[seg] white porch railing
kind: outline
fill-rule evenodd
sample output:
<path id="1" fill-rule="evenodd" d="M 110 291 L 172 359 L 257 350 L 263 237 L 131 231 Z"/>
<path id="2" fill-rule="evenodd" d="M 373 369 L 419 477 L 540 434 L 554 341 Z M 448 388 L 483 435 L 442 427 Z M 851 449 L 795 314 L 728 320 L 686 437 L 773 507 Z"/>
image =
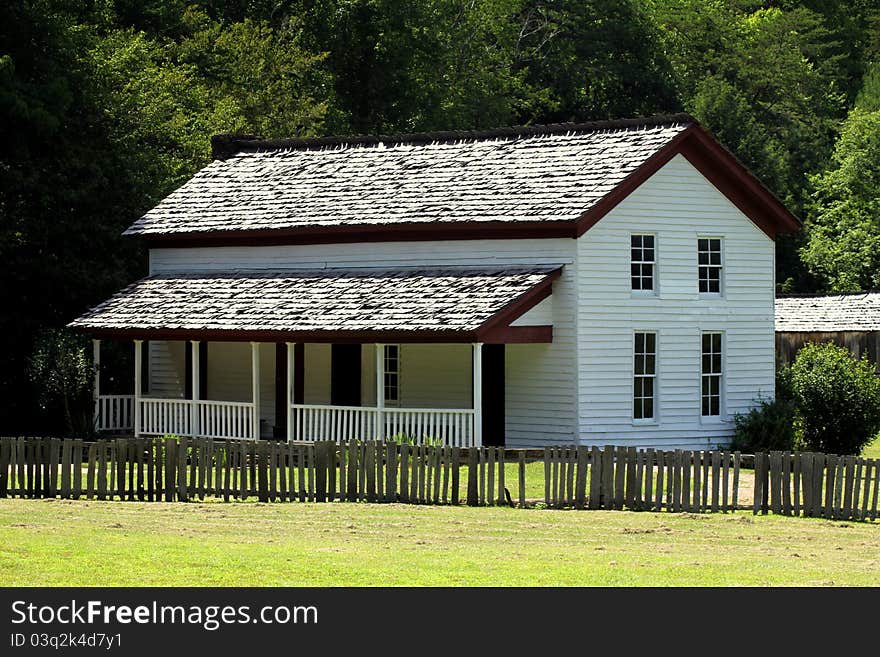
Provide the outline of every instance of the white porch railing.
<path id="1" fill-rule="evenodd" d="M 134 419 L 133 407 L 134 401 L 134 395 L 99 395 L 95 401 L 96 406 L 95 413 L 95 427 L 97 431 L 129 431 L 133 429 Z"/>
<path id="2" fill-rule="evenodd" d="M 253 437 L 253 424 L 254 404 L 247 402 L 237 402 L 179 399 L 165 399 L 142 397 L 140 401 L 141 413 L 141 422 L 140 433 L 144 435 L 162 435 L 171 434 L 183 436 L 195 436 L 222 439 L 249 439 Z M 196 409 L 195 426 L 193 426 L 193 409 L 194 405 Z"/>
<path id="3" fill-rule="evenodd" d="M 353 439 L 370 440 L 389 438 L 401 435 L 411 438 L 420 443 L 427 439 L 437 440 L 446 445 L 465 447 L 474 446 L 474 409 L 388 408 L 292 404 L 293 439 L 307 441 L 323 440 L 346 441 Z"/>
<path id="4" fill-rule="evenodd" d="M 140 410 L 141 414 L 140 433 L 147 435 L 162 435 L 171 434 L 185 436 L 191 436 L 192 406 L 192 401 L 183 399 L 171 399 L 149 398 L 141 397 L 140 402 Z"/>
<path id="5" fill-rule="evenodd" d="M 218 401 L 201 400 L 197 402 L 198 408 L 198 435 L 202 437 L 224 439 L 247 439 L 252 438 L 254 405 L 250 403 Z"/>

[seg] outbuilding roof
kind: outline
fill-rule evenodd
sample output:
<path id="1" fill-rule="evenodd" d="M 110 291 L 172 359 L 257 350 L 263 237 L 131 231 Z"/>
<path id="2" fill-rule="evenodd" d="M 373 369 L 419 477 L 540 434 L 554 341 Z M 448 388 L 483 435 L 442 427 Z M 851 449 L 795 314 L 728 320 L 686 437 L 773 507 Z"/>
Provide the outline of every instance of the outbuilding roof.
<path id="1" fill-rule="evenodd" d="M 562 269 L 560 265 L 508 268 L 380 269 L 333 269 L 267 272 L 243 272 L 153 276 L 137 281 L 70 324 L 74 328 L 96 335 L 150 339 L 272 340 L 283 341 L 486 341 L 552 292 L 551 285 Z M 530 332 L 508 329 L 522 336 Z"/>
<path id="2" fill-rule="evenodd" d="M 776 299 L 775 308 L 775 332 L 836 332 L 857 331 L 861 332 L 880 331 L 880 292 L 862 292 L 849 294 L 784 296 Z"/>
<path id="3" fill-rule="evenodd" d="M 797 229 L 798 222 L 687 114 L 617 121 L 510 128 L 479 132 L 448 132 L 376 137 L 350 137 L 274 140 L 220 135 L 214 138 L 215 160 L 138 220 L 125 233 L 161 242 L 200 239 L 229 244 L 232 237 L 269 240 L 357 241 L 375 239 L 422 239 L 470 236 L 531 236 L 578 236 L 676 152 L 699 151 L 691 160 L 710 177 L 730 166 L 740 178 L 723 192 L 742 197 L 744 212 L 769 232 Z"/>

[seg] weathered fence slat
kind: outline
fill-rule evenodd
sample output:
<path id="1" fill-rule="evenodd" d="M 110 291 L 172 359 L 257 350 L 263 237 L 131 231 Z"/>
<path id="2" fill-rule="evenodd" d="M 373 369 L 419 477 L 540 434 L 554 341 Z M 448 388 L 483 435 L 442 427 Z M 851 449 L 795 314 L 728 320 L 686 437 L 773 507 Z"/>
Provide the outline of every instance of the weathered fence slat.
<path id="1" fill-rule="evenodd" d="M 577 471 L 575 489 L 575 507 L 578 509 L 584 509 L 586 505 L 586 484 L 587 476 L 588 450 L 586 446 L 577 446 Z"/>
<path id="2" fill-rule="evenodd" d="M 736 451 L 733 456 L 733 479 L 732 502 L 732 510 L 735 511 L 738 509 L 739 483 L 740 476 L 741 456 L 740 451 Z"/>
<path id="3" fill-rule="evenodd" d="M 478 503 L 478 484 L 477 480 L 479 476 L 478 468 L 479 456 L 478 452 L 479 448 L 471 446 L 468 450 L 468 471 L 467 494 L 467 506 L 476 506 Z"/>
<path id="4" fill-rule="evenodd" d="M 452 505 L 459 505 L 460 489 L 460 474 L 461 448 L 457 447 L 452 447 L 452 473 L 451 496 L 451 501 Z"/>
<path id="5" fill-rule="evenodd" d="M 526 508 L 526 468 L 525 453 L 521 451 L 518 455 L 519 501 L 520 508 Z"/>
<path id="6" fill-rule="evenodd" d="M 782 453 L 782 498 L 781 502 L 782 506 L 782 513 L 785 515 L 791 515 L 792 510 L 791 505 L 791 453 L 786 451 Z"/>
<path id="7" fill-rule="evenodd" d="M 663 450 L 658 450 L 656 454 L 657 460 L 657 477 L 655 491 L 655 511 L 659 512 L 663 510 L 664 490 L 665 453 Z"/>

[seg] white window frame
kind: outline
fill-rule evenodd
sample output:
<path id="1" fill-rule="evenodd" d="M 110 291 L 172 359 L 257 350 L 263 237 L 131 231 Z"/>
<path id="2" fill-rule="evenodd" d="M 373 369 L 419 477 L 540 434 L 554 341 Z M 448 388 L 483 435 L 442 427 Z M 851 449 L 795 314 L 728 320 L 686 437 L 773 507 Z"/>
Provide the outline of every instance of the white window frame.
<path id="1" fill-rule="evenodd" d="M 716 330 L 706 330 L 700 332 L 699 340 L 700 352 L 700 358 L 699 367 L 700 371 L 699 386 L 699 409 L 701 421 L 711 423 L 723 421 L 725 415 L 726 357 L 726 336 L 724 331 Z M 703 360 L 705 353 L 703 347 L 703 340 L 706 335 L 720 335 L 720 347 L 719 351 L 720 361 L 720 372 L 705 373 L 703 369 Z M 705 378 L 718 376 L 718 414 L 703 414 L 703 383 Z M 709 354 L 715 354 L 711 350 Z"/>
<path id="2" fill-rule="evenodd" d="M 630 289 L 633 296 L 641 297 L 648 296 L 657 296 L 659 292 L 658 241 L 656 233 L 630 233 L 628 247 L 630 269 L 629 270 Z M 632 286 L 632 266 L 637 264 L 642 265 L 650 264 L 652 268 L 652 289 L 634 289 Z M 651 237 L 653 240 L 653 260 L 634 260 L 632 257 L 632 241 L 634 237 Z"/>
<path id="3" fill-rule="evenodd" d="M 632 332 L 631 341 L 632 352 L 631 369 L 632 392 L 631 397 L 632 421 L 634 425 L 652 425 L 659 424 L 659 392 L 658 388 L 659 376 L 659 354 L 660 336 L 658 331 L 646 329 L 637 329 Z M 636 335 L 654 335 L 654 366 L 652 374 L 638 374 L 636 370 Z M 653 413 L 651 417 L 636 418 L 636 407 L 635 382 L 637 378 L 652 378 L 652 405 Z M 647 397 L 640 397 L 641 401 Z"/>
<path id="4" fill-rule="evenodd" d="M 384 383 L 385 395 L 384 406 L 395 407 L 400 406 L 401 392 L 401 354 L 402 352 L 400 344 L 384 344 L 382 358 L 384 373 Z M 396 370 L 389 370 L 388 365 L 388 351 L 390 347 L 396 349 Z M 396 385 L 392 386 L 396 389 L 396 398 L 390 400 L 387 395 L 390 388 L 387 377 L 390 375 L 396 376 Z"/>
<path id="5" fill-rule="evenodd" d="M 697 258 L 697 292 L 701 298 L 716 298 L 723 297 L 725 292 L 725 262 L 726 258 L 725 249 L 725 241 L 723 237 L 719 235 L 698 235 L 696 244 Z M 701 265 L 699 260 L 701 252 L 700 245 L 700 240 L 718 240 L 719 244 L 719 250 L 720 264 L 716 265 Z M 705 266 L 710 267 L 716 267 L 718 270 L 718 276 L 719 292 L 705 292 L 700 290 L 700 268 Z M 707 253 L 712 253 L 711 250 Z"/>

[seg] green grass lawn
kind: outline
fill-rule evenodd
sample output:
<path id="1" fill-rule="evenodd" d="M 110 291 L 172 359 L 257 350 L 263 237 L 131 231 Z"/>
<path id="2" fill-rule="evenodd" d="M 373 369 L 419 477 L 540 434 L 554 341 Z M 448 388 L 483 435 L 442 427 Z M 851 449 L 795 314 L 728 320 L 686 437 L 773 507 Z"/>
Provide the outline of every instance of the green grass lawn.
<path id="1" fill-rule="evenodd" d="M 665 514 L 604 511 L 564 511 L 356 504 L 167 504 L 0 499 L 0 580 L 6 585 L 306 585 L 880 585 L 880 525 L 766 516 Z"/>
<path id="2" fill-rule="evenodd" d="M 880 459 L 880 434 L 872 443 L 865 447 L 861 455 L 865 458 Z"/>

